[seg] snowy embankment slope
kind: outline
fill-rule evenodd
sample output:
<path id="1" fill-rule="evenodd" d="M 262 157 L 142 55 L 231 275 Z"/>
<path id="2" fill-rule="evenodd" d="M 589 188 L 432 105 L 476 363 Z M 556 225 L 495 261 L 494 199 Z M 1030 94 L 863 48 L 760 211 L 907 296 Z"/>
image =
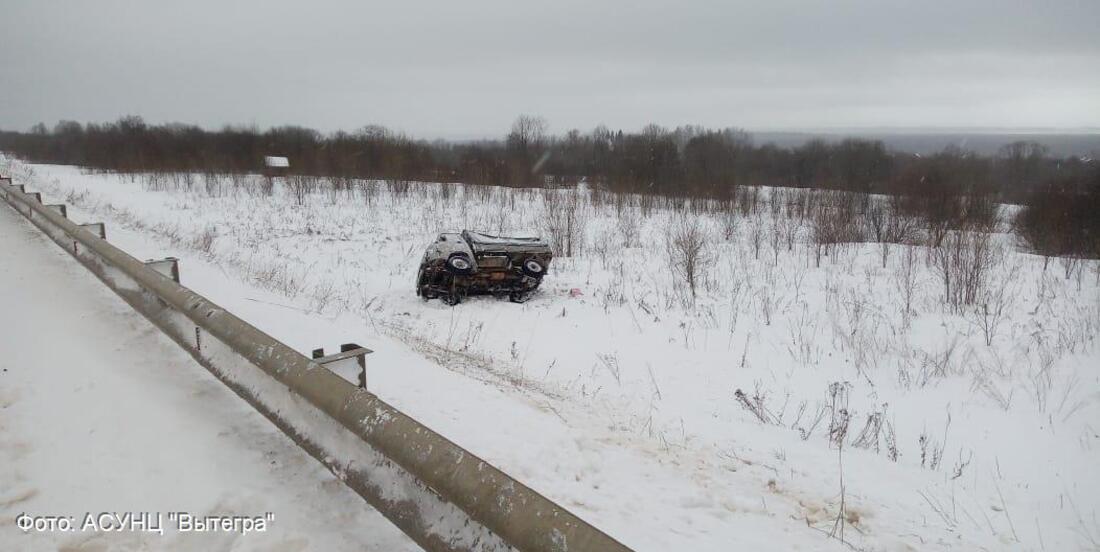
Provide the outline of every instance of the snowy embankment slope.
<path id="1" fill-rule="evenodd" d="M 0 248 L 6 261 L 0 264 L 0 517 L 0 549 L 7 550 L 334 550 L 419 550 L 411 541 L 186 354 L 5 203 L 0 206 Z M 78 527 L 86 512 L 180 512 L 204 515 L 275 515 L 265 533 L 203 533 L 23 532 L 14 525 L 18 514 L 75 516 Z"/>
<path id="2" fill-rule="evenodd" d="M 256 193 L 255 182 L 157 180 L 83 174 L 75 168 L 14 165 L 16 181 L 73 206 L 72 219 L 107 222 L 110 240 L 139 257 L 181 256 L 184 283 L 301 351 L 352 340 L 377 350 L 368 360 L 369 387 L 385 399 L 639 550 L 844 549 L 824 534 L 835 526 L 841 494 L 838 450 L 830 444 L 831 389 L 845 388 L 853 424 L 843 452 L 847 540 L 862 549 L 1087 549 L 1100 539 L 1098 454 L 1100 289 L 1087 263 L 1065 278 L 1057 262 L 1044 272 L 1041 259 L 1014 252 L 1006 236 L 998 236 L 1007 253 L 996 274 L 1010 300 L 988 343 L 971 313 L 947 311 L 924 254 L 914 255 L 911 308 L 903 310 L 897 274 L 910 248 L 895 245 L 883 269 L 877 244 L 842 247 L 817 268 L 804 229 L 788 252 L 786 244 L 755 254 L 751 235 L 774 227 L 768 213 L 743 217 L 734 232 L 722 238 L 722 221 L 711 216 L 718 257 L 692 304 L 669 275 L 662 236 L 672 215 L 665 206 L 647 210 L 636 198 L 619 205 L 586 197 L 586 234 L 576 255 L 556 261 L 540 295 L 522 307 L 491 299 L 471 300 L 454 309 L 417 300 L 410 288 L 422 248 L 439 230 L 532 231 L 547 207 L 539 192 L 432 185 L 394 186 L 366 183 L 354 194 L 322 188 L 298 200 L 279 188 L 273 196 Z M 766 409 L 764 424 L 733 396 L 737 388 Z"/>

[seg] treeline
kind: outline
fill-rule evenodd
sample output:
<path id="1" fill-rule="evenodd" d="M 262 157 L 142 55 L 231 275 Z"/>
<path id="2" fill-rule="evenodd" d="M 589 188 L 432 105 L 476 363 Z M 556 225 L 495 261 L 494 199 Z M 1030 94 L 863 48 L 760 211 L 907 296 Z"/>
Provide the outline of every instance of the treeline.
<path id="1" fill-rule="evenodd" d="M 124 172 L 162 172 L 237 173 L 260 172 L 265 155 L 280 155 L 290 157 L 293 170 L 301 174 L 407 179 L 425 175 L 424 169 L 433 163 L 431 148 L 381 127 L 367 127 L 354 134 L 340 132 L 326 136 L 312 129 L 290 126 L 273 128 L 262 132 L 252 127 L 228 127 L 215 131 L 208 131 L 196 126 L 178 124 L 148 125 L 139 117 L 129 116 L 112 123 L 83 125 L 72 121 L 61 121 L 50 131 L 42 123 L 33 127 L 29 133 L 0 132 L 0 147 L 30 161 L 77 165 L 93 169 Z"/>
<path id="2" fill-rule="evenodd" d="M 1046 256 L 1100 258 L 1100 169 L 1094 161 L 1090 172 L 1082 178 L 1064 177 L 1050 180 L 1044 188 L 1034 190 L 1026 199 L 1024 206 L 1014 220 L 1016 233 L 1035 251 Z"/>
<path id="3" fill-rule="evenodd" d="M 610 191 L 732 200 L 739 186 L 775 186 L 824 189 L 905 196 L 910 204 L 926 210 L 941 210 L 943 218 L 958 217 L 959 209 L 982 210 L 994 201 L 1029 204 L 1018 222 L 1023 237 L 1040 252 L 1100 255 L 1096 230 L 1099 169 L 1095 160 L 1051 157 L 1043 146 L 1034 142 L 1007 143 L 996 156 L 982 156 L 954 147 L 926 157 L 888 150 L 881 141 L 850 139 L 837 142 L 814 140 L 793 149 L 754 143 L 749 133 L 682 125 L 672 130 L 652 124 L 637 132 L 613 131 L 601 125 L 588 133 L 575 130 L 551 136 L 544 118 L 521 115 L 504 139 L 462 143 L 418 140 L 375 125 L 352 132 L 321 133 L 311 129 L 288 126 L 261 131 L 251 127 L 228 127 L 213 131 L 182 124 L 148 125 L 139 117 L 125 117 L 113 123 L 91 124 L 63 121 L 50 130 L 40 123 L 29 132 L 0 132 L 0 148 L 30 161 L 78 165 L 94 169 L 127 172 L 187 172 L 218 173 L 260 172 L 264 155 L 287 155 L 293 173 L 344 179 L 414 180 L 523 187 L 572 184 L 580 181 Z"/>

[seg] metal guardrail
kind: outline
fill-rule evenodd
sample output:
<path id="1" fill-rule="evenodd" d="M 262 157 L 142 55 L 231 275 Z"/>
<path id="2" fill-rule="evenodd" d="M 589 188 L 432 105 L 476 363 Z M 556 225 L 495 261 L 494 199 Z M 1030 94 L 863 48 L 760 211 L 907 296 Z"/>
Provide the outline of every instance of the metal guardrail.
<path id="1" fill-rule="evenodd" d="M 43 205 L 40 197 L 0 177 L 0 196 L 196 359 L 419 544 L 430 552 L 519 550 L 526 552 L 630 552 L 629 548 L 578 517 L 379 399 L 178 283 L 178 268 L 163 272 L 150 267 L 104 240 L 105 230 L 101 224 L 79 225 L 67 220 L 65 210 Z"/>

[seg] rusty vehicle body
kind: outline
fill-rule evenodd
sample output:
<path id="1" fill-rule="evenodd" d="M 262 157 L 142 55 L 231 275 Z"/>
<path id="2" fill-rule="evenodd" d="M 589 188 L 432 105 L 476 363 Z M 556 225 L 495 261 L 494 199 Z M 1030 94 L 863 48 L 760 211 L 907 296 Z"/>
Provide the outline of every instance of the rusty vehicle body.
<path id="1" fill-rule="evenodd" d="M 513 302 L 521 303 L 527 300 L 539 286 L 548 268 L 553 255 L 549 244 L 540 238 L 501 237 L 466 230 L 459 233 L 442 233 L 427 249 L 421 262 L 417 278 L 416 293 L 425 300 L 438 298 L 451 305 L 457 304 L 469 295 L 485 295 L 506 296 Z"/>

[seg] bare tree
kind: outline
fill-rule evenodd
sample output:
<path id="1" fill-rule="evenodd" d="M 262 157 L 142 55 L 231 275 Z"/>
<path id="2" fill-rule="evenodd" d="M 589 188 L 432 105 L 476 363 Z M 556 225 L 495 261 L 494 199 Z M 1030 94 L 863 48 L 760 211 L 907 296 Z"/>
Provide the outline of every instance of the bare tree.
<path id="1" fill-rule="evenodd" d="M 773 212 L 772 217 L 772 222 L 768 239 L 768 243 L 773 253 L 773 265 L 778 265 L 778 258 L 783 240 L 783 221 L 788 220 L 778 212 Z M 774 193 L 772 197 L 778 197 Z"/>
<path id="2" fill-rule="evenodd" d="M 515 121 L 507 138 L 507 147 L 509 155 L 512 175 L 515 184 L 526 185 L 538 182 L 538 177 L 546 160 L 547 122 L 543 117 L 528 115 L 520 115 Z"/>
<path id="3" fill-rule="evenodd" d="M 785 216 L 780 217 L 778 228 L 782 236 L 782 241 L 785 243 L 787 251 L 792 251 L 794 243 L 805 221 L 800 212 L 789 207 Z"/>
<path id="4" fill-rule="evenodd" d="M 912 305 L 917 281 L 916 267 L 917 249 L 913 245 L 905 248 L 899 267 L 894 273 L 894 280 L 895 286 L 901 297 L 904 305 L 903 313 L 905 324 L 908 325 L 912 311 Z"/>
<path id="5" fill-rule="evenodd" d="M 754 258 L 758 260 L 760 251 L 764 241 L 765 231 L 762 215 L 755 212 L 749 225 L 748 237 L 754 253 Z"/>
<path id="6" fill-rule="evenodd" d="M 681 210 L 676 214 L 670 223 L 666 237 L 666 246 L 670 268 L 676 275 L 680 277 L 689 290 L 691 305 L 695 302 L 698 287 L 714 260 L 712 249 L 710 231 L 699 218 Z"/>
<path id="7" fill-rule="evenodd" d="M 524 114 L 517 117 L 512 126 L 511 131 L 508 136 L 508 144 L 524 150 L 540 148 L 545 145 L 548 124 L 545 118 L 538 116 L 528 115 Z"/>
<path id="8" fill-rule="evenodd" d="M 727 241 L 733 240 L 737 233 L 740 220 L 737 213 L 735 201 L 723 201 L 719 213 L 723 238 Z"/>
<path id="9" fill-rule="evenodd" d="M 1016 263 L 1007 273 L 990 284 L 980 294 L 979 300 L 968 313 L 971 322 L 981 330 L 987 346 L 991 346 L 1000 326 L 1008 316 L 1017 292 L 1015 285 L 1018 275 L 1020 266 Z"/>
<path id="10" fill-rule="evenodd" d="M 286 183 L 295 200 L 297 205 L 301 206 L 304 205 L 305 199 L 312 193 L 316 186 L 316 178 L 308 175 L 295 174 L 286 177 Z"/>
<path id="11" fill-rule="evenodd" d="M 540 218 L 542 229 L 547 235 L 556 254 L 565 257 L 571 257 L 583 250 L 588 218 L 588 213 L 580 193 L 573 191 L 564 193 L 558 190 L 547 189 L 543 191 L 543 208 Z"/>

